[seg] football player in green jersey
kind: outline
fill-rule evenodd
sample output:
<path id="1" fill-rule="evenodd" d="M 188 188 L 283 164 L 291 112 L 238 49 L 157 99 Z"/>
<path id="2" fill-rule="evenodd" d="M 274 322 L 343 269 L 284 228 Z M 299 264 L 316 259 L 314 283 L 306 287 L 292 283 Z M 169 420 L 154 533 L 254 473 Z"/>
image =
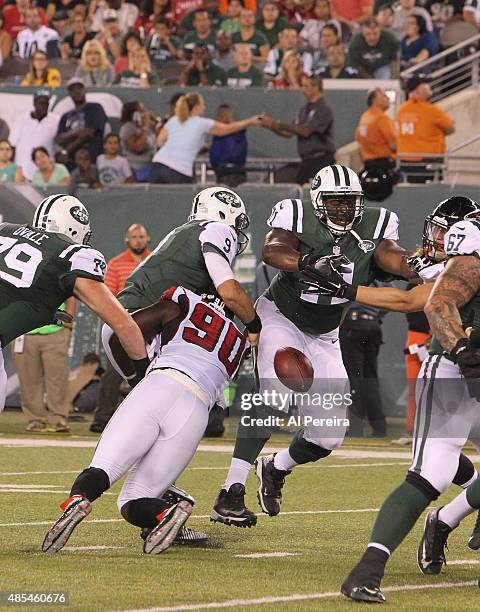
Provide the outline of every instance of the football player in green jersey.
<path id="1" fill-rule="evenodd" d="M 35 212 L 32 224 L 26 225 L 2 223 L 0 227 L 0 346 L 4 347 L 15 338 L 33 329 L 51 323 L 59 306 L 70 296 L 74 296 L 86 304 L 117 332 L 122 344 L 134 363 L 137 376 L 143 376 L 149 363 L 142 334 L 136 323 L 103 284 L 106 265 L 103 254 L 87 245 L 91 234 L 88 211 L 76 197 L 57 193 L 41 201 Z M 0 411 L 4 408 L 5 398 L 6 375 L 0 350 Z"/>
<path id="2" fill-rule="evenodd" d="M 343 594 L 355 600 L 377 603 L 386 601 L 380 586 L 388 559 L 410 531 L 424 510 L 448 487 L 458 470 L 461 449 L 469 438 L 477 447 L 480 443 L 480 419 L 478 408 L 480 397 L 480 223 L 480 207 L 475 203 L 475 209 L 467 217 L 451 226 L 444 236 L 445 252 L 449 260 L 434 285 L 424 309 L 434 336 L 429 357 L 422 366 L 417 385 L 417 412 L 413 462 L 405 480 L 385 501 L 378 514 L 367 550 L 345 580 L 341 589 Z M 469 487 L 445 508 L 430 510 L 427 514 L 424 533 L 418 552 L 418 563 L 422 573 L 439 574 L 445 561 L 444 550 L 448 535 L 461 519 L 480 508 L 480 480 L 476 478 Z M 478 548 L 475 533 L 468 544 L 473 548 Z"/>
<path id="3" fill-rule="evenodd" d="M 320 396 L 340 394 L 342 402 L 332 409 L 320 405 L 298 406 L 306 426 L 295 437 L 288 449 L 256 461 L 256 472 L 260 482 L 258 497 L 262 510 L 272 516 L 279 513 L 283 480 L 296 465 L 315 461 L 327 456 L 342 443 L 345 432 L 347 377 L 343 364 L 338 339 L 338 328 L 349 300 L 313 294 L 302 282 L 303 270 L 315 274 L 316 262 L 326 255 L 345 255 L 350 262 L 343 274 L 350 283 L 367 285 L 382 272 L 408 278 L 414 276 L 405 261 L 406 251 L 398 246 L 398 217 L 384 208 L 365 208 L 362 189 L 357 174 L 345 166 L 333 165 L 321 169 L 312 181 L 310 201 L 287 199 L 276 204 L 268 221 L 271 231 L 267 234 L 263 250 L 263 260 L 280 271 L 265 294 L 259 298 L 256 308 L 262 320 L 262 334 L 258 349 L 257 368 L 260 385 L 259 391 L 263 396 L 287 398 L 289 391 L 276 377 L 274 362 L 276 351 L 288 345 L 304 353 L 313 364 L 315 375 L 310 394 Z M 244 504 L 245 485 L 250 469 L 268 439 L 268 435 L 240 426 L 229 473 L 212 510 L 212 520 L 239 526 L 250 526 L 256 524 L 256 516 Z M 313 418 L 328 417 L 335 422 L 333 426 L 317 426 Z"/>

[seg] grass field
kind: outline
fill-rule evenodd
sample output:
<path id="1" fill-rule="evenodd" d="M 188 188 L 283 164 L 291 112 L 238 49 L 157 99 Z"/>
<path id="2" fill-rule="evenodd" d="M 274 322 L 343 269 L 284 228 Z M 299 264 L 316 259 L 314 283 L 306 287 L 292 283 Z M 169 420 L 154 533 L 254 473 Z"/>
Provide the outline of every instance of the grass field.
<path id="1" fill-rule="evenodd" d="M 202 609 L 307 610 L 352 610 L 355 605 L 338 594 L 341 581 L 365 547 L 377 509 L 391 489 L 403 479 L 408 465 L 408 452 L 391 446 L 388 440 L 347 442 L 339 452 L 317 464 L 297 469 L 286 483 L 282 515 L 272 518 L 260 515 L 257 527 L 247 530 L 210 523 L 208 518 L 214 499 L 227 471 L 233 439 L 228 437 L 216 442 L 206 440 L 179 483 L 198 499 L 189 525 L 208 532 L 211 544 L 203 549 L 173 547 L 158 557 L 143 555 L 138 530 L 121 520 L 115 503 L 120 484 L 94 504 L 94 511 L 75 531 L 67 549 L 53 556 L 39 552 L 44 535 L 51 522 L 59 515 L 58 504 L 66 497 L 75 475 L 90 463 L 96 436 L 87 432 L 87 424 L 73 424 L 72 435 L 23 434 L 24 421 L 16 412 L 0 415 L 0 591 L 68 591 L 71 610 L 122 610 L 137 609 L 178 610 Z M 384 583 L 390 610 L 478 610 L 480 593 L 477 585 L 480 557 L 465 545 L 474 521 L 472 516 L 450 536 L 449 564 L 439 577 L 423 577 L 416 565 L 416 550 L 422 525 L 418 525 L 391 560 Z M 247 500 L 251 509 L 258 509 L 255 496 L 256 478 L 250 477 Z M 286 446 L 286 436 L 273 439 L 269 447 Z M 241 556 L 280 553 L 276 557 Z M 440 502 L 455 494 L 455 487 Z"/>

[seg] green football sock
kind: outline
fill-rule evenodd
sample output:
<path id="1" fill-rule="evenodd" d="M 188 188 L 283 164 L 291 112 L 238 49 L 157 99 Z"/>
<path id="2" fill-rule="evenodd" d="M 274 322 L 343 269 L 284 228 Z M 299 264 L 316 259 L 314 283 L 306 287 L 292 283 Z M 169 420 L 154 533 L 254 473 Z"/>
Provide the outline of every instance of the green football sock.
<path id="1" fill-rule="evenodd" d="M 392 553 L 400 544 L 415 524 L 422 513 L 432 500 L 426 494 L 408 482 L 403 482 L 398 488 L 393 491 L 383 504 L 377 516 L 372 532 L 370 542 L 378 543 L 384 546 Z"/>
<path id="2" fill-rule="evenodd" d="M 472 508 L 480 508 L 480 478 L 478 478 L 466 489 L 466 497 L 467 501 Z"/>
<path id="3" fill-rule="evenodd" d="M 267 427 L 261 427 L 252 425 L 247 427 L 240 422 L 238 427 L 236 441 L 233 453 L 233 458 L 240 459 L 249 463 L 253 464 L 271 435 L 271 430 Z M 269 413 L 264 406 L 257 406 L 248 411 L 250 424 L 253 419 L 266 418 Z"/>

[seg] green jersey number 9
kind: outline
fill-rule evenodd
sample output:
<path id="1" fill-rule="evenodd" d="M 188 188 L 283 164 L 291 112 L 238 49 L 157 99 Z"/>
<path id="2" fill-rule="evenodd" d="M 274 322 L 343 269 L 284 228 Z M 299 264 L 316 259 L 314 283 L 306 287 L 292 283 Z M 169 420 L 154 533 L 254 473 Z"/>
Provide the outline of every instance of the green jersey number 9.
<path id="1" fill-rule="evenodd" d="M 18 239 L 2 236 L 0 236 L 0 278 L 18 288 L 27 288 L 32 285 L 37 269 L 43 258 L 41 251 L 28 243 L 18 243 Z M 12 274 L 9 272 L 16 272 L 20 274 Z"/>

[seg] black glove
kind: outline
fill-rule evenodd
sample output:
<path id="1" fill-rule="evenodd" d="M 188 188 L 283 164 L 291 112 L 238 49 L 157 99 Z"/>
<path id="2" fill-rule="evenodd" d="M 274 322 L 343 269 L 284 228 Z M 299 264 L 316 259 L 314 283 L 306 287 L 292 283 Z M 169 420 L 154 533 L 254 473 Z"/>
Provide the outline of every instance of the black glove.
<path id="1" fill-rule="evenodd" d="M 462 375 L 464 376 L 470 396 L 480 401 L 480 350 L 479 346 L 480 334 L 477 332 L 473 332 L 471 338 L 461 338 L 457 343 L 450 353 L 450 357 L 458 366 Z"/>
<path id="2" fill-rule="evenodd" d="M 135 370 L 135 375 L 131 378 L 128 379 L 128 382 L 132 388 L 136 386 L 145 376 L 147 370 L 150 364 L 150 361 L 148 357 L 138 360 L 132 360 Z"/>
<path id="3" fill-rule="evenodd" d="M 349 284 L 343 278 L 342 273 L 347 273 L 351 270 L 347 265 L 351 262 L 343 255 L 331 255 L 319 257 L 313 254 L 303 256 L 299 263 L 299 268 L 301 271 L 300 281 L 302 285 L 306 285 L 305 293 L 325 295 L 353 300 L 356 298 L 357 287 Z"/>

